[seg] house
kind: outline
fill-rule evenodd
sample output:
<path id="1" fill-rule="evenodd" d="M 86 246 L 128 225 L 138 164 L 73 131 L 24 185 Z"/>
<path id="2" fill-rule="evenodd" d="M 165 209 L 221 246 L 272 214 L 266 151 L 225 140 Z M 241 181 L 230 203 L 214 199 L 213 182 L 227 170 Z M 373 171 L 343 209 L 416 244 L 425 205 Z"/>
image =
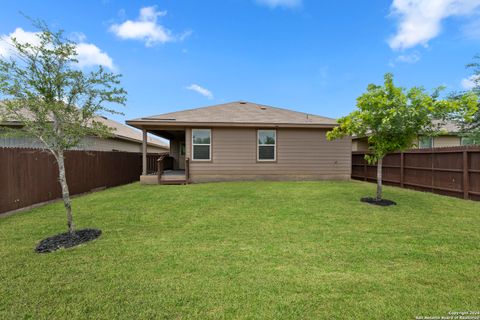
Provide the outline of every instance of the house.
<path id="1" fill-rule="evenodd" d="M 142 183 L 175 183 L 242 180 L 306 180 L 329 179 L 350 179 L 351 165 L 351 138 L 327 142 L 326 132 L 336 126 L 336 121 L 330 118 L 243 101 L 222 104 L 152 116 L 127 121 L 128 124 L 142 130 L 145 138 L 148 133 L 170 140 L 170 154 L 164 158 L 164 162 L 155 175 L 147 175 L 146 158 L 144 152 Z"/>
<path id="2" fill-rule="evenodd" d="M 419 136 L 414 143 L 416 148 L 421 148 L 419 149 L 428 148 L 453 147 L 459 146 L 480 144 L 480 141 L 476 141 L 461 135 L 460 129 L 455 123 L 451 122 L 446 123 L 441 125 L 439 129 L 440 134 L 432 137 L 428 136 Z M 352 151 L 368 151 L 368 137 L 352 137 Z"/>
<path id="3" fill-rule="evenodd" d="M 98 116 L 96 120 L 101 122 L 113 129 L 113 136 L 109 138 L 102 138 L 93 136 L 83 138 L 80 144 L 72 150 L 101 151 L 110 151 L 133 152 L 138 153 L 142 152 L 142 144 L 143 138 L 141 132 L 128 126 L 104 117 Z M 26 148 L 43 149 L 44 145 L 40 141 L 33 137 L 17 136 L 0 136 L 0 148 Z M 169 146 L 163 141 L 157 138 L 151 137 L 147 137 L 147 153 L 164 153 L 169 151 Z M 0 126 L 15 128 L 20 128 L 22 125 L 19 121 L 8 120 L 0 123 Z"/>

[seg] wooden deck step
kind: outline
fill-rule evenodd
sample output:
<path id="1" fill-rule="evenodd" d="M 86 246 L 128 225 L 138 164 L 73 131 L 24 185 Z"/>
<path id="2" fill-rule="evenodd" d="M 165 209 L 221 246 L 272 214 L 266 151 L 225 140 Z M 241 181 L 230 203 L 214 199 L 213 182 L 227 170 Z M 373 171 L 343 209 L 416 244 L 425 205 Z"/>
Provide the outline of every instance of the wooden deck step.
<path id="1" fill-rule="evenodd" d="M 186 179 L 185 175 L 180 175 L 176 174 L 178 175 L 163 175 L 161 178 L 161 184 L 177 185 L 186 184 Z"/>
<path id="2" fill-rule="evenodd" d="M 164 171 L 161 177 L 160 184 L 169 185 L 178 185 L 187 184 L 185 172 L 184 170 L 167 170 L 165 171 Z"/>
<path id="3" fill-rule="evenodd" d="M 186 180 L 161 180 L 161 184 L 164 185 L 184 185 L 186 184 Z"/>
<path id="4" fill-rule="evenodd" d="M 169 181 L 182 180 L 186 180 L 186 179 L 185 175 L 163 175 L 161 178 L 162 181 Z"/>

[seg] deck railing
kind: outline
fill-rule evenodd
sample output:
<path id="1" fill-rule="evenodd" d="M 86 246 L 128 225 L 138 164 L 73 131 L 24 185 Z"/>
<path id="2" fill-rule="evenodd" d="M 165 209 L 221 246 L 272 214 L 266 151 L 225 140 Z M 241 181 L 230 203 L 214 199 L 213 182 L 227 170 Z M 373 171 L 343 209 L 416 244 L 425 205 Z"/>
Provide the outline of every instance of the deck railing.
<path id="1" fill-rule="evenodd" d="M 161 154 L 157 161 L 157 172 L 158 180 L 159 184 L 161 181 L 161 177 L 165 169 L 172 169 L 173 165 L 173 158 L 168 154 L 170 153 L 163 153 L 165 154 Z"/>
<path id="2" fill-rule="evenodd" d="M 158 165 L 157 161 L 159 157 L 159 155 L 157 154 L 147 154 L 147 175 L 156 174 L 158 169 Z"/>

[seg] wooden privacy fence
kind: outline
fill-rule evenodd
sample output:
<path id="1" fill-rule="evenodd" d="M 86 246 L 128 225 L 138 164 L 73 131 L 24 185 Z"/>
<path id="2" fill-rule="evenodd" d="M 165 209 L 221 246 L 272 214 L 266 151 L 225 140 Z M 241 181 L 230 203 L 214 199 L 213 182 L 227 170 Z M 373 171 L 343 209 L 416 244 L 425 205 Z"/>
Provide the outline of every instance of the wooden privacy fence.
<path id="1" fill-rule="evenodd" d="M 56 199 L 61 197 L 61 191 L 58 181 L 58 168 L 54 157 L 48 152 L 36 149 L 12 148 L 0 148 L 0 214 L 9 211 L 39 203 Z M 133 182 L 138 180 L 142 170 L 142 163 L 141 154 L 124 152 L 78 151 L 66 151 L 65 156 L 66 175 L 71 195 L 88 192 L 95 189 L 116 186 Z M 158 155 L 148 155 L 151 159 L 158 158 Z"/>
<path id="2" fill-rule="evenodd" d="M 418 149 L 388 154 L 383 161 L 383 183 L 423 191 L 480 201 L 480 147 L 476 146 L 470 147 L 457 147 L 440 148 L 428 149 Z M 352 178 L 371 182 L 376 181 L 376 165 L 370 165 L 364 160 L 365 152 L 352 152 Z"/>

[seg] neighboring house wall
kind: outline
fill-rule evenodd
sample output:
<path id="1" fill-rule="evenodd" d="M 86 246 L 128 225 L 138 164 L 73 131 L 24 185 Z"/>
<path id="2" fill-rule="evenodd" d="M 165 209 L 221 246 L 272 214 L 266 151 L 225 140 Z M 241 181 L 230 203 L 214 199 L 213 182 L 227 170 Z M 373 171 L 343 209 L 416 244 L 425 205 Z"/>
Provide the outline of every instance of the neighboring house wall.
<path id="1" fill-rule="evenodd" d="M 192 182 L 222 181 L 229 180 L 306 180 L 329 179 L 350 179 L 351 169 L 351 138 L 332 141 L 326 141 L 326 129 L 288 129 L 280 128 L 276 130 L 277 138 L 277 156 L 275 162 L 257 162 L 257 128 L 211 128 L 211 146 L 212 157 L 210 161 L 196 161 L 191 158 L 192 146 L 191 128 L 186 130 L 186 154 L 190 159 L 190 178 Z"/>
<path id="2" fill-rule="evenodd" d="M 431 144 L 431 147 L 435 148 L 448 147 L 454 147 L 461 146 L 461 137 L 460 137 L 456 135 L 438 135 L 440 136 L 436 136 L 429 138 L 425 138 L 426 140 L 431 139 L 431 143 L 427 143 L 427 145 Z M 413 148 L 430 148 L 426 146 L 421 146 L 420 139 L 416 141 L 416 144 L 418 146 Z"/>
<path id="3" fill-rule="evenodd" d="M 367 139 L 356 139 L 352 140 L 352 151 L 364 151 L 368 150 L 368 142 L 365 140 Z"/>
<path id="4" fill-rule="evenodd" d="M 141 152 L 141 143 L 114 138 L 105 139 L 94 137 L 84 137 L 78 146 L 71 150 L 104 151 L 114 151 L 133 152 L 137 153 Z M 37 139 L 28 137 L 0 137 L 0 147 L 11 148 L 28 148 L 43 149 L 44 145 Z M 168 150 L 166 149 L 150 145 L 147 147 L 148 153 L 157 153 L 168 152 Z"/>
<path id="5" fill-rule="evenodd" d="M 457 136 L 453 136 L 453 135 L 448 136 L 444 135 L 446 136 L 437 136 L 433 138 L 433 146 L 436 147 L 449 147 L 460 146 L 461 144 L 461 138 Z"/>
<path id="6" fill-rule="evenodd" d="M 437 148 L 440 147 L 452 147 L 461 146 L 461 137 L 454 135 L 442 135 L 438 136 L 432 137 L 433 141 L 433 147 Z M 368 144 L 366 138 L 360 139 L 352 139 L 352 151 L 368 151 Z M 415 143 L 417 146 L 412 148 L 419 148 L 418 146 L 420 145 L 419 140 L 416 140 Z"/>

